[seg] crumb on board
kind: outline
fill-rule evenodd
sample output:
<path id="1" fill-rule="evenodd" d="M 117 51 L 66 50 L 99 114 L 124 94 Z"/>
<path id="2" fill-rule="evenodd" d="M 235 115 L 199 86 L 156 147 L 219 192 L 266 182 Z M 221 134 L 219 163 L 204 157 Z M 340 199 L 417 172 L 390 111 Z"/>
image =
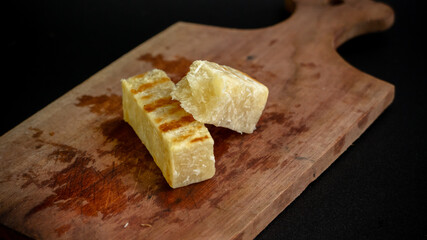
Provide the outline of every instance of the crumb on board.
<path id="1" fill-rule="evenodd" d="M 126 228 L 127 227 L 129 223 L 128 222 L 122 227 Z"/>
<path id="2" fill-rule="evenodd" d="M 144 224 L 144 223 L 140 225 L 143 227 L 152 227 L 152 225 L 150 224 Z"/>

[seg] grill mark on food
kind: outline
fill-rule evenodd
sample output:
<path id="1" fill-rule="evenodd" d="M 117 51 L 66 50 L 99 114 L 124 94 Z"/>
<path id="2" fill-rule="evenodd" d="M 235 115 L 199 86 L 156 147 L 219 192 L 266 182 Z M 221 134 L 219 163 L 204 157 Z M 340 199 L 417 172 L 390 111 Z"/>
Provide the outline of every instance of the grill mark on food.
<path id="1" fill-rule="evenodd" d="M 156 123 L 159 123 L 163 121 L 163 118 L 159 118 L 161 117 L 157 118 L 154 120 Z"/>
<path id="2" fill-rule="evenodd" d="M 210 136 L 206 135 L 201 137 L 195 138 L 190 141 L 191 143 L 200 142 L 204 140 L 210 138 L 208 137 Z"/>
<path id="3" fill-rule="evenodd" d="M 145 95 L 140 98 L 142 99 L 148 99 L 152 97 L 152 96 L 150 93 L 149 95 Z"/>
<path id="4" fill-rule="evenodd" d="M 180 142 L 185 140 L 193 136 L 196 131 L 198 131 L 203 128 L 203 125 L 197 125 L 193 127 L 191 127 L 193 128 L 185 133 L 187 134 L 182 135 L 177 137 L 172 140 L 174 142 Z"/>
<path id="5" fill-rule="evenodd" d="M 175 138 L 171 141 L 175 142 L 180 142 L 185 140 L 193 135 L 193 133 L 191 133 L 189 134 L 183 135 Z"/>
<path id="6" fill-rule="evenodd" d="M 166 77 L 164 77 L 152 82 L 142 84 L 136 89 L 131 89 L 131 93 L 134 94 L 136 94 L 140 92 L 144 91 L 157 85 L 163 83 L 168 82 L 170 79 Z"/>
<path id="7" fill-rule="evenodd" d="M 168 114 L 174 114 L 181 111 L 185 111 L 183 109 L 179 104 L 179 102 L 177 102 L 177 104 L 173 106 L 173 107 L 168 110 Z"/>
<path id="8" fill-rule="evenodd" d="M 161 98 L 151 103 L 144 105 L 144 110 L 148 112 L 150 112 L 154 111 L 158 108 L 163 107 L 167 105 L 169 105 L 179 102 L 176 100 L 172 100 L 172 98 L 171 97 L 167 97 L 165 98 Z"/>
<path id="9" fill-rule="evenodd" d="M 162 124 L 159 127 L 160 131 L 165 132 L 166 132 L 177 129 L 186 125 L 190 124 L 190 123 L 195 121 L 195 120 L 192 115 L 186 115 L 177 120 L 175 120 Z"/>
<path id="10" fill-rule="evenodd" d="M 139 74 L 132 77 L 133 78 L 141 78 L 145 76 L 147 74 L 145 73 L 141 73 L 143 74 Z"/>

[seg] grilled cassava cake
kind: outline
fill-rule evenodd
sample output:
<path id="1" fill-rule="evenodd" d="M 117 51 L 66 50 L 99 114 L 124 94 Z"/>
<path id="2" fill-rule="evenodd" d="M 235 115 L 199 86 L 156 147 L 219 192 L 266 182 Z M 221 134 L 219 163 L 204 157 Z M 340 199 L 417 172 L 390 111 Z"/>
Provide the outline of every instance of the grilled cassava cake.
<path id="1" fill-rule="evenodd" d="M 215 173 L 215 161 L 213 151 L 213 146 L 214 142 L 209 132 L 203 123 L 195 120 L 192 115 L 182 109 L 179 102 L 171 98 L 171 93 L 175 86 L 168 76 L 161 70 L 155 69 L 146 73 L 122 80 L 123 100 L 123 108 L 124 120 L 130 124 L 138 136 L 151 154 L 155 162 L 161 170 L 167 182 L 172 188 L 176 188 L 205 180 L 211 178 Z"/>

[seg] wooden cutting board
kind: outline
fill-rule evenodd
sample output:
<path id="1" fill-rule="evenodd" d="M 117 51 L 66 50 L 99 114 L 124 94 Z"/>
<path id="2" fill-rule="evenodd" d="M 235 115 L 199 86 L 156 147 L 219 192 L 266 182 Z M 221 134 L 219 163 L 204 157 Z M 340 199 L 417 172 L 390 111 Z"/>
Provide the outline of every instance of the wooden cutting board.
<path id="1" fill-rule="evenodd" d="M 338 157 L 379 115 L 394 99 L 394 86 L 355 69 L 337 54 L 336 48 L 348 39 L 360 34 L 387 29 L 393 24 L 394 12 L 386 5 L 365 0 L 301 0 L 286 6 L 297 10 L 288 20 L 268 28 L 248 30 L 229 29 L 179 22 L 139 46 L 102 70 L 4 135 L 0 139 L 0 222 L 30 237 L 40 239 L 248 239 L 253 238 L 288 205 Z M 234 67 L 253 76 L 269 88 L 270 94 L 266 107 L 254 133 L 242 135 L 227 129 L 208 126 L 215 141 L 216 175 L 212 180 L 173 190 L 169 187 L 146 149 L 128 125 L 122 120 L 120 80 L 155 68 L 163 69 L 177 82 L 186 72 L 191 62 L 197 59 L 205 59 Z"/>

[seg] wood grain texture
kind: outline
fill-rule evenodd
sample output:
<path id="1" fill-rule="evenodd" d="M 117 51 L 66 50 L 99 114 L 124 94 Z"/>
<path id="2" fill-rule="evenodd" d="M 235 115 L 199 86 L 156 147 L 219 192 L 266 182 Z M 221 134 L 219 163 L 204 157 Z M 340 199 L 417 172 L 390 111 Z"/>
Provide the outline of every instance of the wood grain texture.
<path id="1" fill-rule="evenodd" d="M 134 239 L 252 239 L 334 161 L 378 116 L 394 99 L 394 86 L 357 70 L 344 61 L 334 50 L 349 38 L 365 33 L 387 29 L 393 22 L 394 12 L 384 4 L 368 1 L 327 1 L 301 0 L 287 6 L 296 12 L 286 21 L 267 28 L 248 30 L 229 29 L 179 22 L 137 47 L 1 137 L 0 144 L 0 222 L 36 239 L 88 239 Z M 254 133 L 241 135 L 230 130 L 208 126 L 215 141 L 216 175 L 212 180 L 173 190 L 169 188 L 148 152 L 128 125 L 122 120 L 120 80 L 155 68 L 164 69 L 176 82 L 185 74 L 191 62 L 197 59 L 204 59 L 228 65 L 247 73 L 266 85 L 271 90 L 267 105 Z"/>

